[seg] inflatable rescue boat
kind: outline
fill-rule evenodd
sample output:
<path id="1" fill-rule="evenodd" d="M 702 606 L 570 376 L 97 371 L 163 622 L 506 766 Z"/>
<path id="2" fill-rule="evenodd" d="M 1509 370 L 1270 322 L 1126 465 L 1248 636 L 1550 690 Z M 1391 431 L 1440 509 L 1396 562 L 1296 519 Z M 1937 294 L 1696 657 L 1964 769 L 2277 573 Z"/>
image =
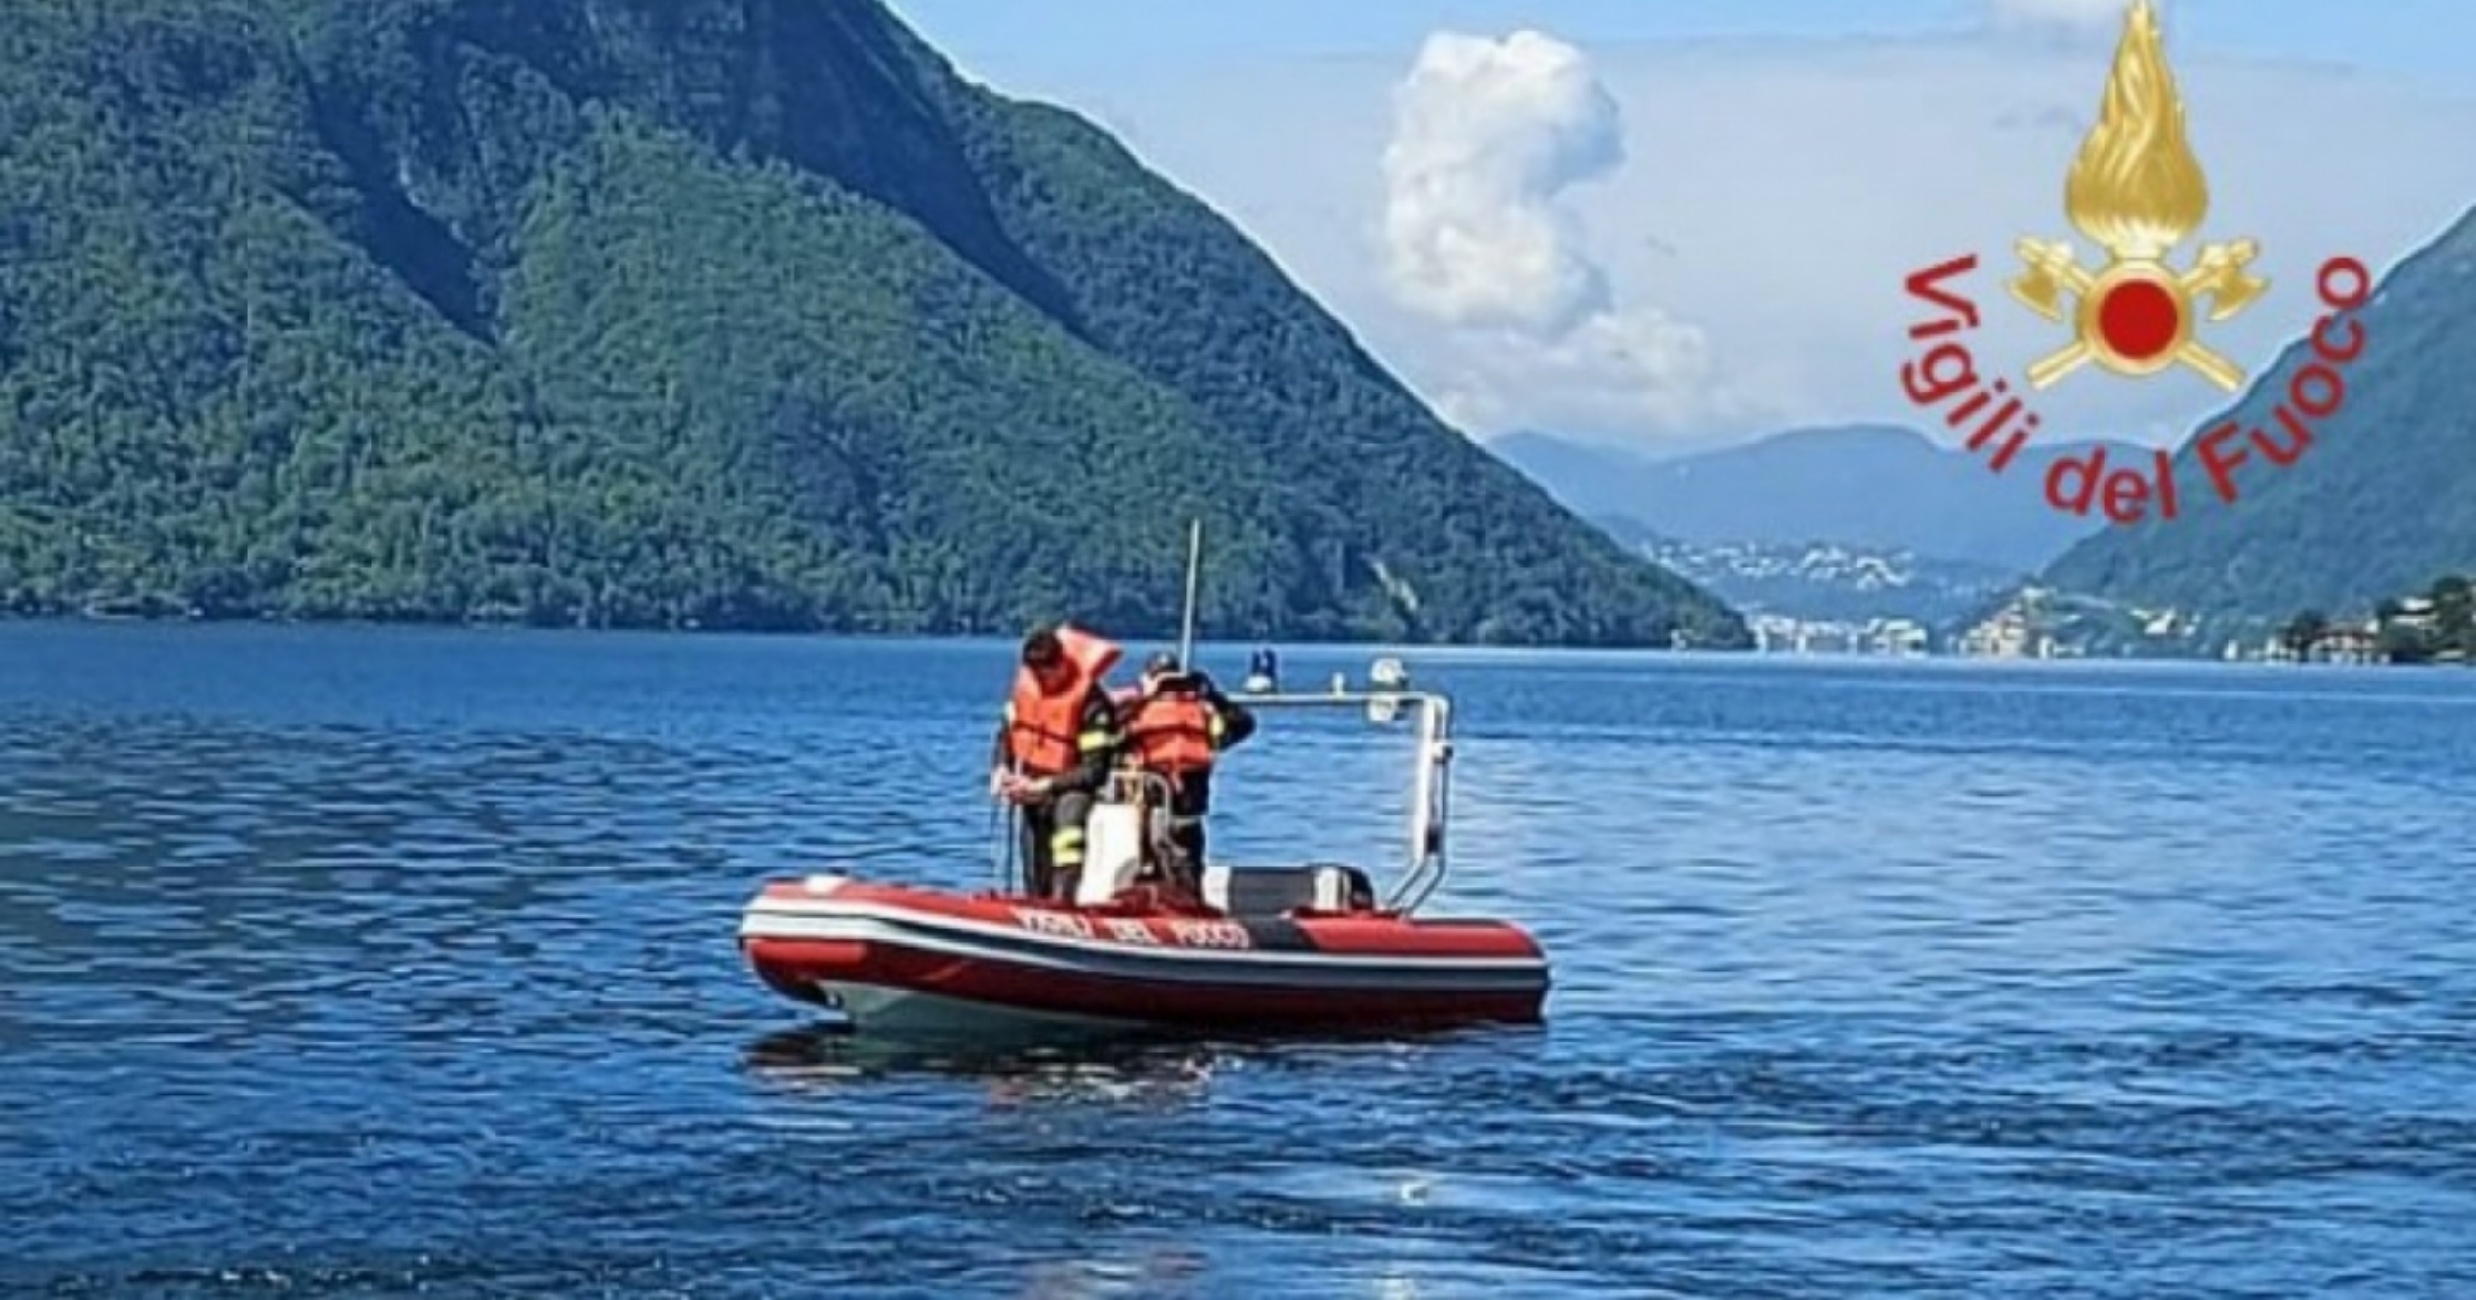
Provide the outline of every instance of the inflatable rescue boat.
<path id="1" fill-rule="evenodd" d="M 1451 702 L 1442 694 L 1401 688 L 1354 693 L 1343 686 L 1328 694 L 1238 696 L 1250 709 L 1359 708 L 1380 725 L 1415 707 L 1418 728 L 1407 870 L 1390 893 L 1379 899 L 1365 870 L 1338 863 L 1205 867 L 1198 899 L 1169 900 L 1148 882 L 1165 826 L 1159 799 L 1131 772 L 1102 794 L 1087 823 L 1086 865 L 1069 900 L 1047 901 L 1011 889 L 961 893 L 827 874 L 769 881 L 746 906 L 738 932 L 743 954 L 759 979 L 783 996 L 824 1009 L 849 1029 L 892 1034 L 970 1032 L 1041 1025 L 1087 1029 L 1267 1030 L 1435 1028 L 1471 1022 L 1539 1022 L 1550 983 L 1548 961 L 1532 935 L 1505 920 L 1430 918 L 1415 914 L 1444 878 Z"/>

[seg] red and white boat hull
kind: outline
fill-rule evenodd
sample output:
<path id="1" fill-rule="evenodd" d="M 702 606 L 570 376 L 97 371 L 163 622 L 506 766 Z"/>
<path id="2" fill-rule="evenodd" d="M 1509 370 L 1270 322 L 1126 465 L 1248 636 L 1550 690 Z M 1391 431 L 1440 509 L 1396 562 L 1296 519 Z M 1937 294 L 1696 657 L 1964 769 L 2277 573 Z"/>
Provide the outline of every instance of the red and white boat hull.
<path id="1" fill-rule="evenodd" d="M 1000 895 L 965 896 L 826 876 L 770 883 L 746 908 L 739 933 L 743 952 L 760 978 L 787 997 L 838 1009 L 860 1029 L 970 1031 L 983 1024 L 1052 1024 L 1062 1027 L 1152 1026 L 1228 1030 L 1328 1026 L 1423 1027 L 1475 1022 L 1537 1022 L 1549 987 L 1548 965 L 1536 942 L 1517 926 L 1493 920 L 1427 920 L 1369 911 L 1214 917 L 1076 909 Z"/>

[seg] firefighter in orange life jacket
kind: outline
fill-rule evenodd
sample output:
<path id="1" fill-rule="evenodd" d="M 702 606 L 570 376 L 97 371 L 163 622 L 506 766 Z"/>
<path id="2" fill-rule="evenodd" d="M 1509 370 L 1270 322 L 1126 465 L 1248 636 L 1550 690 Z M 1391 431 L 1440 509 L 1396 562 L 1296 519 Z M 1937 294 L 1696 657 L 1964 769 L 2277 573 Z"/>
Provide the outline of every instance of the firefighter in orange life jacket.
<path id="1" fill-rule="evenodd" d="M 1101 681 L 1123 653 L 1119 645 L 1064 624 L 1036 630 L 1025 638 L 1012 691 L 996 731 L 990 781 L 992 794 L 1020 806 L 1029 892 L 1038 897 L 1069 898 L 1084 858 L 1086 821 L 1095 795 L 1117 757 L 1123 741 L 1117 711 Z"/>
<path id="2" fill-rule="evenodd" d="M 1147 660 L 1139 685 L 1118 704 L 1125 721 L 1127 762 L 1164 777 L 1170 785 L 1170 841 L 1182 860 L 1173 867 L 1189 889 L 1199 888 L 1206 852 L 1205 821 L 1209 812 L 1212 770 L 1219 754 L 1251 737 L 1258 725 L 1252 713 L 1228 698 L 1205 673 L 1184 671 L 1176 656 L 1163 651 Z"/>

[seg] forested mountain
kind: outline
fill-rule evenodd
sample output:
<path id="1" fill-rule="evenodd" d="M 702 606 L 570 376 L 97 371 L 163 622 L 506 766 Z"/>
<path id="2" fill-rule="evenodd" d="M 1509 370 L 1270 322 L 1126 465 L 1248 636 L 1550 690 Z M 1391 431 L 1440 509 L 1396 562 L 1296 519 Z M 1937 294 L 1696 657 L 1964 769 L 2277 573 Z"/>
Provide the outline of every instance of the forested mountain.
<path id="1" fill-rule="evenodd" d="M 509 619 L 558 624 L 985 631 L 1068 613 L 1128 635 L 1175 626 L 1186 519 L 1206 519 L 1205 631 L 1227 635 L 1744 645 L 1742 621 L 1712 598 L 1622 548 L 1437 420 L 1231 226 L 1078 117 L 969 86 L 874 0 L 50 0 L 13 6 L 0 31 L 0 604 L 26 612 L 129 605 L 223 616 Z"/>
<path id="2" fill-rule="evenodd" d="M 2297 370 L 2315 360 L 2308 340 L 2297 340 L 2275 360 L 2231 408 L 2202 420 L 2173 463 L 2183 509 L 2177 520 L 2109 528 L 2074 546 L 2047 571 L 2045 582 L 2129 604 L 2182 610 L 2212 620 L 2286 621 L 2299 610 L 2362 611 L 2397 593 L 2423 590 L 2438 577 L 2476 567 L 2476 357 L 2476 214 L 2469 214 L 2379 279 L 2373 300 L 2358 313 L 2365 337 L 2361 355 L 2344 368 L 2345 401 L 2336 415 L 2310 420 L 2314 441 L 2285 469 L 2238 438 L 2246 459 L 2228 472 L 2240 495 L 2232 505 L 2218 499 L 2199 453 L 2198 435 L 2227 419 L 2289 439 L 2273 415 Z M 2314 284 L 2300 275 L 2274 291 L 2309 296 Z"/>

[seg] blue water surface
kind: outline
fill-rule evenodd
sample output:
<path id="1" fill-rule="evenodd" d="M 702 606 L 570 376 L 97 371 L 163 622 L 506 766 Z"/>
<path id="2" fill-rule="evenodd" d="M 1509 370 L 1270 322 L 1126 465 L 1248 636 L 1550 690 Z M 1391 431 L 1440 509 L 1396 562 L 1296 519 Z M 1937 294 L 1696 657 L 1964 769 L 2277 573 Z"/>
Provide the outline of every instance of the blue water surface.
<path id="1" fill-rule="evenodd" d="M 1910 663 L 1461 651 L 1412 654 L 1411 668 L 1458 699 L 1453 877 L 1432 908 L 1509 916 L 1536 930 L 1557 964 L 1547 1027 L 1396 1040 L 928 1056 L 829 1042 L 745 974 L 732 944 L 737 908 L 763 877 L 830 866 L 966 888 L 991 879 L 994 837 L 981 782 L 1008 645 L 517 632 L 0 624 L 0 1292 L 42 1295 L 1957 1296 L 2476 1296 L 2476 671 L 2147 665 Z M 1346 854 L 1390 873 L 1403 850 L 1407 736 L 1343 718 L 1280 719 L 1228 763 L 1215 849 L 1251 861 Z M 1369 650 L 1289 650 L 1294 683 L 1364 667 Z M 1235 678 L 1246 647 L 1213 647 L 1207 662 Z"/>

